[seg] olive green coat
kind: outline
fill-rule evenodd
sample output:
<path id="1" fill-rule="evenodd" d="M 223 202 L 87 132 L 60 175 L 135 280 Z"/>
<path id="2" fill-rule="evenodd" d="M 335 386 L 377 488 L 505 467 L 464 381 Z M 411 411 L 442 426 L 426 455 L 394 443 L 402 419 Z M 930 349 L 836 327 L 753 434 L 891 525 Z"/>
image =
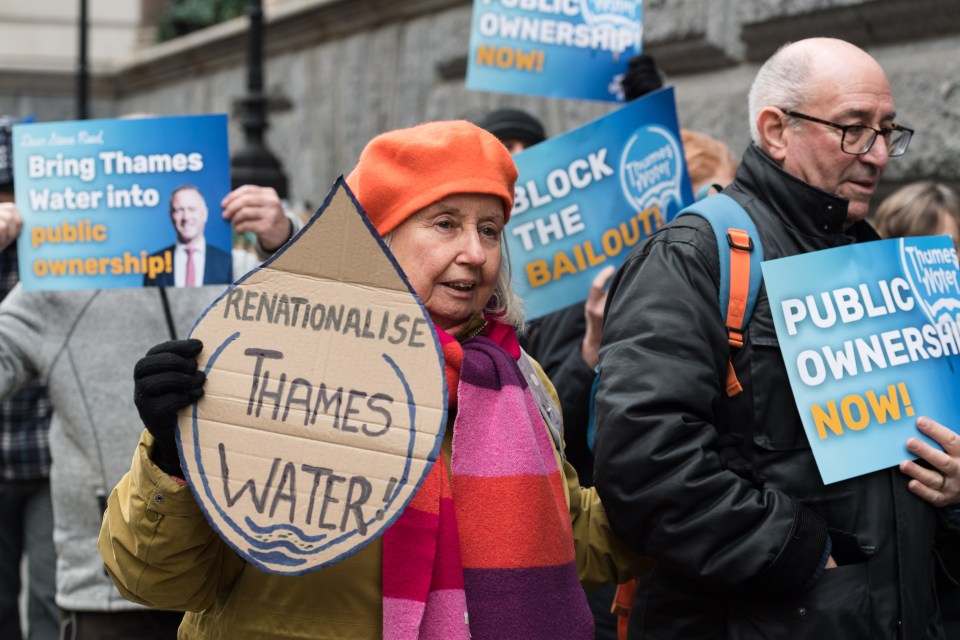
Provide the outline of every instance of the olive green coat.
<path id="1" fill-rule="evenodd" d="M 381 567 L 382 546 L 379 538 L 354 555 L 321 570 L 293 577 L 266 573 L 243 561 L 210 527 L 188 487 L 177 483 L 153 464 L 148 455 L 154 439 L 144 431 L 130 469 L 111 494 L 98 543 L 109 575 L 126 598 L 155 608 L 187 611 L 179 633 L 180 640 L 295 639 L 330 640 L 369 640 L 382 638 Z M 631 551 L 613 535 L 596 491 L 582 488 L 572 467 L 563 461 L 579 575 L 586 589 L 610 582 L 622 582 L 649 569 L 652 561 Z M 536 370 L 556 403 L 556 391 L 537 364 Z M 449 429 L 444 444 L 449 457 Z"/>

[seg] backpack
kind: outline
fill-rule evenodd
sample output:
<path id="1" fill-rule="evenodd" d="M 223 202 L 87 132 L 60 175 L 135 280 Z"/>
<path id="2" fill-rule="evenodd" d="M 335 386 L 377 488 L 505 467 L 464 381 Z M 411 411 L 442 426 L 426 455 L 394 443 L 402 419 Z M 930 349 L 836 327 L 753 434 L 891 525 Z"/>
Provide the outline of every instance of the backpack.
<path id="1" fill-rule="evenodd" d="M 740 204 L 726 194 L 719 193 L 707 197 L 681 210 L 676 216 L 695 215 L 702 217 L 710 223 L 716 238 L 719 256 L 720 274 L 718 305 L 726 326 L 730 348 L 742 348 L 744 330 L 753 312 L 762 280 L 761 263 L 763 259 L 762 245 L 753 220 Z M 637 583 L 636 579 L 618 585 L 611 612 L 617 615 L 618 639 L 626 640 L 629 617 L 632 610 Z M 595 397 L 599 386 L 600 368 L 598 364 L 591 389 L 587 438 L 591 453 L 594 448 L 595 424 Z M 733 368 L 731 350 L 724 387 L 729 398 L 744 391 Z"/>

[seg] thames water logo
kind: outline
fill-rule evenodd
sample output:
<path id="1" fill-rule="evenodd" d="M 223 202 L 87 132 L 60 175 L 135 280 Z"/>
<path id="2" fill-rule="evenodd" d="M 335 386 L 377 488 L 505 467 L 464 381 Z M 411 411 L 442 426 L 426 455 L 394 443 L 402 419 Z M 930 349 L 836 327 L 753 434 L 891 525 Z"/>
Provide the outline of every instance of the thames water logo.
<path id="1" fill-rule="evenodd" d="M 945 239 L 917 239 L 916 245 L 906 245 L 902 238 L 898 246 L 901 264 L 906 278 L 920 307 L 934 325 L 946 320 L 956 320 L 960 307 L 960 282 L 958 282 L 958 258 L 956 249 Z"/>
<path id="2" fill-rule="evenodd" d="M 620 162 L 620 180 L 623 193 L 628 202 L 639 212 L 657 206 L 665 219 L 671 201 L 682 204 L 680 189 L 683 157 L 678 141 L 673 133 L 661 126 L 651 125 L 637 130 L 630 138 L 624 148 Z"/>
<path id="3" fill-rule="evenodd" d="M 639 27 L 641 12 L 641 0 L 580 0 L 581 13 L 588 24 L 600 24 L 605 22 L 626 27 Z"/>
<path id="4" fill-rule="evenodd" d="M 585 22 L 594 32 L 594 40 L 598 37 L 597 32 L 605 32 L 605 39 L 613 39 L 613 46 L 607 47 L 616 54 L 632 49 L 638 49 L 642 41 L 641 0 L 580 0 L 581 14 Z"/>

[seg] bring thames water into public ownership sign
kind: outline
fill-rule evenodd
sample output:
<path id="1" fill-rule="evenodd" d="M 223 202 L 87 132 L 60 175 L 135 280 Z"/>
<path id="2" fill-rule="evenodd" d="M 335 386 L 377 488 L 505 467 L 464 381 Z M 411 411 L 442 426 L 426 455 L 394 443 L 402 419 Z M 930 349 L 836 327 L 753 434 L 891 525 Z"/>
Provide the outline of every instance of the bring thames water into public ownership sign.
<path id="1" fill-rule="evenodd" d="M 19 275 L 24 290 L 63 290 L 175 285 L 173 248 L 189 241 L 173 220 L 173 195 L 187 189 L 196 212 L 189 223 L 202 235 L 206 268 L 202 284 L 228 284 L 231 280 L 231 224 L 219 215 L 221 201 L 231 189 L 226 115 L 219 114 L 187 116 L 92 120 L 15 125 L 13 129 L 16 203 L 23 216 L 23 230 L 18 241 Z"/>

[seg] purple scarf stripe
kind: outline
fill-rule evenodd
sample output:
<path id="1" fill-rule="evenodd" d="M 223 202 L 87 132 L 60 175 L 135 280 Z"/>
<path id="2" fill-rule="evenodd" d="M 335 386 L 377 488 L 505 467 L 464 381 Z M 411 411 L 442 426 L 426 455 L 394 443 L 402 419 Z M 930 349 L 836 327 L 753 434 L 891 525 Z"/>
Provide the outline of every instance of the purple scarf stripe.
<path id="1" fill-rule="evenodd" d="M 486 337 L 478 336 L 466 342 L 463 346 L 465 355 L 470 352 L 475 352 L 470 367 L 465 367 L 461 372 L 461 383 L 465 382 L 479 388 L 498 390 L 508 386 L 519 387 L 524 390 L 528 387 L 527 383 L 515 362 L 507 352 Z"/>
<path id="2" fill-rule="evenodd" d="M 472 640 L 533 640 L 592 639 L 594 635 L 594 623 L 589 609 L 585 606 L 571 606 L 571 595 L 556 587 L 565 584 L 578 584 L 576 567 L 573 562 L 557 567 L 538 567 L 519 569 L 464 569 L 465 588 L 470 595 L 469 601 L 470 627 Z"/>

